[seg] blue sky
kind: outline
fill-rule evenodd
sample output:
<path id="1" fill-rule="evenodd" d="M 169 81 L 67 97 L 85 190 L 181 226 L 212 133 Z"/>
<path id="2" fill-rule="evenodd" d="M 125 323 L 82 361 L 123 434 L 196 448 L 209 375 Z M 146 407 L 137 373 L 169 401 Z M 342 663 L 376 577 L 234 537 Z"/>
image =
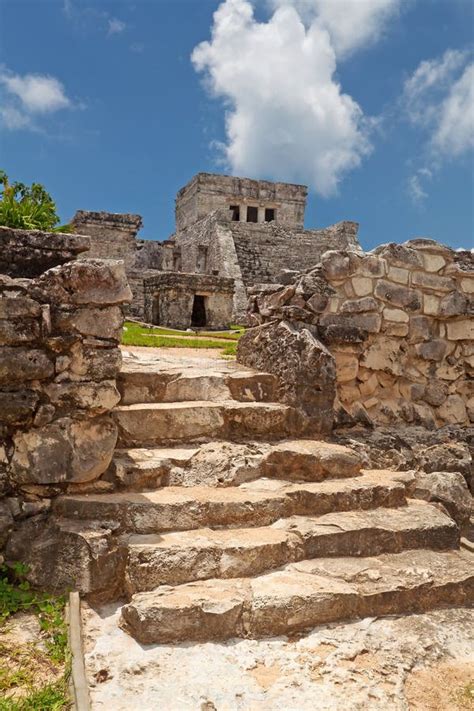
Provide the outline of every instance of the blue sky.
<path id="1" fill-rule="evenodd" d="M 143 237 L 165 240 L 173 230 L 175 193 L 197 172 L 226 172 L 253 177 L 303 182 L 311 186 L 305 226 L 319 228 L 343 219 L 358 220 L 363 247 L 428 235 L 457 247 L 473 247 L 473 121 L 473 3 L 469 0 L 120 0 L 0 0 L 0 164 L 14 180 L 43 182 L 56 200 L 63 222 L 80 209 L 140 213 L 144 220 Z"/>

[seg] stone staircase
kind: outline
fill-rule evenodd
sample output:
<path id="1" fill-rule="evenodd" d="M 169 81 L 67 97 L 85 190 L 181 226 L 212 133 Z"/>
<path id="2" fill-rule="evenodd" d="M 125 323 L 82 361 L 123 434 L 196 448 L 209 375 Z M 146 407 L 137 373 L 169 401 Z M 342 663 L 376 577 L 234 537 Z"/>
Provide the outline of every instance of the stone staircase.
<path id="1" fill-rule="evenodd" d="M 276 402 L 276 382 L 272 376 L 243 369 L 232 362 L 206 359 L 165 359 L 159 362 L 127 358 L 119 380 L 123 400 L 114 413 L 120 431 L 117 451 L 107 476 L 112 493 L 62 496 L 55 500 L 54 517 L 65 532 L 79 531 L 91 541 L 107 532 L 106 543 L 97 544 L 99 563 L 87 573 L 91 579 L 107 566 L 118 580 L 117 592 L 127 597 L 121 613 L 121 625 L 142 644 L 292 634 L 322 623 L 358 617 L 405 613 L 472 603 L 474 596 L 474 556 L 459 546 L 459 527 L 441 508 L 408 497 L 414 474 L 407 472 L 364 470 L 359 456 L 350 449 L 326 442 L 295 439 L 299 418 L 293 409 Z"/>

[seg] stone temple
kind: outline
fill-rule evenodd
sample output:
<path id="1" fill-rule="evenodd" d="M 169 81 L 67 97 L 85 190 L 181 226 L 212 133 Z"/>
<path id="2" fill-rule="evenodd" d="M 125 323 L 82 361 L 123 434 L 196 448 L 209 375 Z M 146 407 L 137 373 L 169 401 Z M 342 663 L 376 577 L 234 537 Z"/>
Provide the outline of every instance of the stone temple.
<path id="1" fill-rule="evenodd" d="M 199 173 L 177 193 L 175 206 L 176 232 L 166 241 L 136 239 L 142 221 L 139 215 L 78 211 L 73 220 L 77 233 L 91 236 L 91 246 L 87 257 L 123 259 L 134 298 L 129 313 L 134 317 L 151 323 L 182 328 L 194 327 L 220 328 L 245 319 L 248 290 L 258 284 L 280 283 L 285 280 L 285 273 L 299 271 L 317 263 L 324 252 L 331 249 L 359 248 L 357 223 L 344 221 L 323 229 L 304 229 L 304 221 L 307 193 L 307 186 L 204 173 Z"/>

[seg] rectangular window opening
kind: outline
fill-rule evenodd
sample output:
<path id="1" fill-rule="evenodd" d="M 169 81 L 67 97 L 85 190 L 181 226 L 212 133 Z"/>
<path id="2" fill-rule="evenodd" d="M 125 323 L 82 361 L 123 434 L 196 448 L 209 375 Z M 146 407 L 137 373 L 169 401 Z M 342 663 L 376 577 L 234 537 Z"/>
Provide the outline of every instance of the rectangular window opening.
<path id="1" fill-rule="evenodd" d="M 248 206 L 247 209 L 247 222 L 257 223 L 258 221 L 258 208 L 254 206 Z"/>
<path id="2" fill-rule="evenodd" d="M 266 208 L 265 211 L 265 222 L 271 222 L 275 220 L 275 209 L 273 208 Z"/>
<path id="3" fill-rule="evenodd" d="M 232 221 L 240 221 L 240 206 L 238 205 L 231 205 L 229 209 L 230 209 L 232 217 Z"/>

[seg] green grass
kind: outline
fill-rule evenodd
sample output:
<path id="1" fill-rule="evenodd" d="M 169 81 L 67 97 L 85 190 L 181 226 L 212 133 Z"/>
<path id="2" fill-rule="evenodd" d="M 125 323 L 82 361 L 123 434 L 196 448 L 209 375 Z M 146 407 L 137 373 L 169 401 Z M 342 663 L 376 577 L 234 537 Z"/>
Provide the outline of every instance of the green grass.
<path id="1" fill-rule="evenodd" d="M 5 626 L 13 615 L 22 612 L 32 613 L 37 617 L 41 632 L 40 636 L 43 646 L 38 646 L 33 642 L 17 645 L 10 643 L 0 644 L 0 711 L 58 711 L 71 708 L 68 693 L 68 682 L 70 671 L 70 658 L 65 617 L 65 597 L 55 596 L 33 590 L 25 578 L 28 569 L 19 562 L 11 566 L 0 565 L 0 629 Z"/>
<path id="2" fill-rule="evenodd" d="M 134 346 L 180 348 L 213 348 L 220 349 L 223 355 L 231 356 L 236 355 L 237 343 L 244 329 L 240 332 L 204 332 L 194 333 L 158 327 L 145 327 L 133 322 L 126 321 L 122 336 L 122 344 Z"/>

